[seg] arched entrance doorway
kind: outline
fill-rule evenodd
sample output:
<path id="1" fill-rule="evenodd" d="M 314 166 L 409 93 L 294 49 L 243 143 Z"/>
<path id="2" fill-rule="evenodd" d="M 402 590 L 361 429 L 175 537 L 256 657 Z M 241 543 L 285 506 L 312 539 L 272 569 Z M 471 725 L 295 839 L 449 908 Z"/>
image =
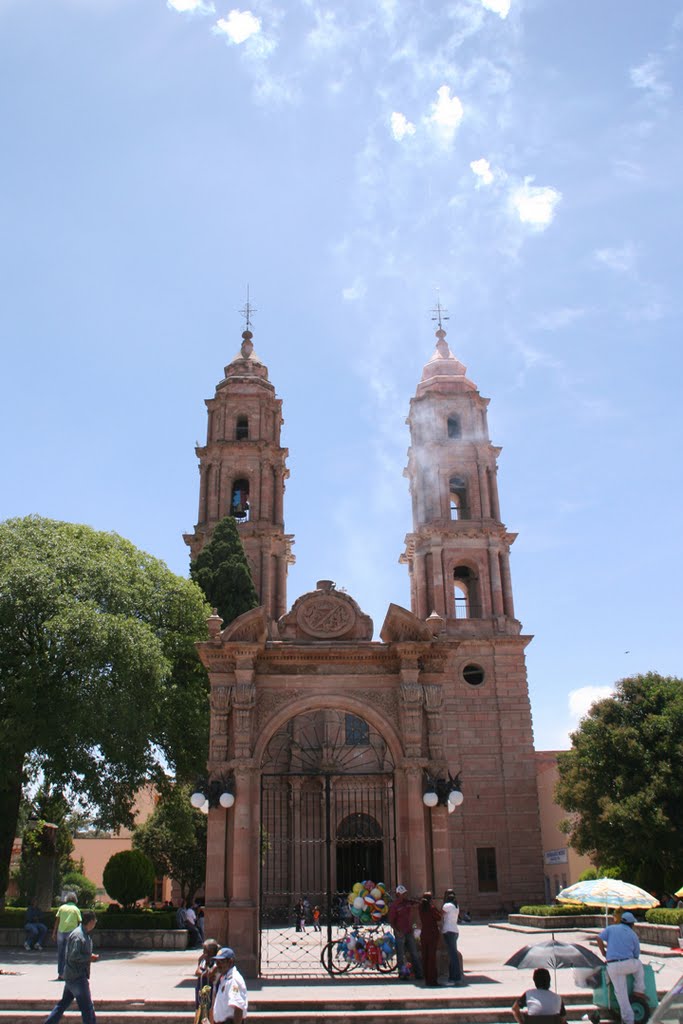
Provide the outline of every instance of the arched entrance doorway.
<path id="1" fill-rule="evenodd" d="M 273 735 L 265 750 L 261 765 L 260 863 L 260 975 L 308 977 L 321 975 L 320 949 L 346 922 L 348 915 L 347 893 L 355 882 L 369 879 L 394 884 L 396 858 L 395 843 L 394 765 L 388 746 L 378 731 L 357 715 L 338 710 L 324 709 L 299 714 L 288 721 Z M 298 930 L 296 906 L 303 903 L 304 931 Z M 320 909 L 320 932 L 314 930 L 313 910 Z"/>

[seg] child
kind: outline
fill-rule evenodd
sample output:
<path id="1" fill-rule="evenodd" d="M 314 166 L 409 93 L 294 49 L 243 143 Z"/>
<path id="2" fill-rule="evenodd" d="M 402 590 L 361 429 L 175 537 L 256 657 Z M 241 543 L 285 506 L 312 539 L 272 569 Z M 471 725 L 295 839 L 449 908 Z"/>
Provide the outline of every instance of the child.
<path id="1" fill-rule="evenodd" d="M 313 925 L 314 931 L 321 932 L 320 917 L 320 910 L 319 906 L 315 906 L 313 912 Z"/>
<path id="2" fill-rule="evenodd" d="M 215 972 L 213 959 L 217 954 L 219 947 L 218 943 L 212 939 L 207 939 L 203 944 L 202 951 L 195 972 L 196 981 L 195 988 L 195 1007 L 198 1011 L 202 1002 L 207 1003 L 206 994 L 202 995 L 202 989 L 209 987 L 208 1004 L 210 1008 L 213 991 L 213 984 Z M 209 1016 L 207 1006 L 206 1018 Z M 198 1020 L 202 1020 L 202 1016 L 198 1016 Z"/>

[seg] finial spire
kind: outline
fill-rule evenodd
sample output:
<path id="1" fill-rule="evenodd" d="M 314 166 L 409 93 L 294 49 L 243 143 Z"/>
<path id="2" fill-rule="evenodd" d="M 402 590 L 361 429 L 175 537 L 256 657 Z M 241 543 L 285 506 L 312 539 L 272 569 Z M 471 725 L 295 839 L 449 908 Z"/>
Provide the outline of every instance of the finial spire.
<path id="1" fill-rule="evenodd" d="M 245 306 L 238 312 L 245 318 L 245 325 L 246 331 L 250 331 L 252 326 L 252 314 L 258 311 L 250 304 L 250 294 L 249 285 L 247 285 L 247 298 Z"/>
<path id="2" fill-rule="evenodd" d="M 437 291 L 437 300 L 436 307 L 431 310 L 432 316 L 432 320 L 438 322 L 438 330 L 443 332 L 443 322 L 449 320 L 448 311 L 441 305 L 438 290 Z"/>

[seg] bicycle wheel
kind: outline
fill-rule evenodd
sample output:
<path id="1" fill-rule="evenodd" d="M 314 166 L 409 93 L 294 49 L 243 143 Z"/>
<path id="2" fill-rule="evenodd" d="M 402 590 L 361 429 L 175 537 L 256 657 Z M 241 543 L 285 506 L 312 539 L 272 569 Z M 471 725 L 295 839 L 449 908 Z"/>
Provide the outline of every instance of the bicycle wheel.
<path id="1" fill-rule="evenodd" d="M 351 962 L 347 960 L 339 951 L 338 946 L 338 940 L 332 940 L 323 947 L 321 954 L 321 964 L 330 975 L 341 974 L 345 973 L 351 968 Z"/>
<path id="2" fill-rule="evenodd" d="M 384 958 L 382 962 L 377 965 L 377 970 L 382 973 L 391 973 L 397 969 L 397 960 L 395 954 L 392 954 L 391 956 Z"/>

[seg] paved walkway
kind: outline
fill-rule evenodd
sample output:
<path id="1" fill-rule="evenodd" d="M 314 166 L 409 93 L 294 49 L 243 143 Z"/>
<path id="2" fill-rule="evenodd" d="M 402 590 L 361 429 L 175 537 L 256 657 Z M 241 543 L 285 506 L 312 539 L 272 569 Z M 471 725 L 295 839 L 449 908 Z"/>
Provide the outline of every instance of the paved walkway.
<path id="1" fill-rule="evenodd" d="M 447 993 L 450 997 L 483 1000 L 504 997 L 511 1001 L 531 984 L 531 973 L 502 965 L 521 946 L 550 939 L 550 932 L 532 931 L 497 925 L 469 924 L 461 927 L 459 947 L 464 957 L 467 987 L 424 990 L 422 983 L 400 982 L 395 975 L 384 976 L 355 972 L 340 979 L 300 980 L 252 979 L 247 982 L 252 1006 L 286 1002 L 305 989 L 306 999 L 313 1002 L 341 998 L 388 999 L 404 1000 L 414 995 L 435 1000 Z M 164 1003 L 182 1008 L 193 996 L 193 974 L 198 955 L 196 951 L 170 952 L 130 952 L 104 949 L 99 962 L 93 964 L 91 980 L 95 1005 L 130 1000 Z M 23 950 L 0 949 L 0 1001 L 5 1007 L 27 1005 L 32 1001 L 57 1000 L 62 986 L 56 979 L 56 950 L 51 947 L 41 953 L 27 953 Z M 643 946 L 642 959 L 646 962 L 653 960 L 664 965 L 656 977 L 659 992 L 667 991 L 683 972 L 683 955 L 661 947 Z M 596 929 L 585 931 L 556 932 L 558 941 L 579 942 L 597 951 L 595 944 Z M 557 990 L 564 995 L 587 993 L 575 985 L 573 970 L 557 971 Z"/>

